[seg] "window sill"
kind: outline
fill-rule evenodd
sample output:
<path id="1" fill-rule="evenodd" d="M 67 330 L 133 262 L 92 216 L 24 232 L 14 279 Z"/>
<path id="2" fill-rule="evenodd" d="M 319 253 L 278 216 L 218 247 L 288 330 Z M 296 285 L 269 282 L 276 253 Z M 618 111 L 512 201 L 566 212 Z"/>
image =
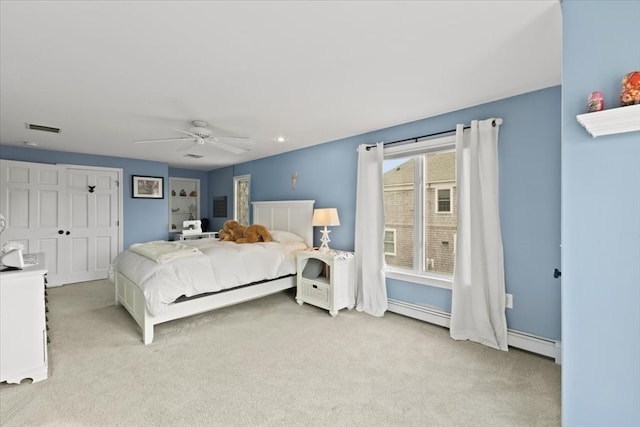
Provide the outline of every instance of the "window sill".
<path id="1" fill-rule="evenodd" d="M 395 279 L 417 284 L 446 289 L 452 289 L 452 283 L 453 281 L 451 277 L 433 275 L 427 276 L 399 270 L 386 269 L 385 274 L 387 278 Z"/>

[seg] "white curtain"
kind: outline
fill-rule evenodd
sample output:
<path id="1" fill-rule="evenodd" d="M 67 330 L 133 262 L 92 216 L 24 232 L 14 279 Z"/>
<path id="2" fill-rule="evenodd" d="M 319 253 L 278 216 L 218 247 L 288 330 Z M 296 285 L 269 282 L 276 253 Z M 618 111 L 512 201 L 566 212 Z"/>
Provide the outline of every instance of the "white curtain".
<path id="1" fill-rule="evenodd" d="M 502 119 L 490 119 L 482 121 L 472 121 L 470 129 L 463 131 L 463 125 L 457 125 L 456 141 L 458 229 L 453 283 L 450 334 L 452 338 L 459 340 L 471 340 L 501 350 L 507 350 L 507 331 L 505 311 L 505 293 L 503 251 L 499 212 L 498 169 L 498 132 Z"/>
<path id="2" fill-rule="evenodd" d="M 356 299 L 356 309 L 381 318 L 387 309 L 387 298 L 384 268 L 384 255 L 383 248 L 384 226 L 383 183 L 383 143 L 378 143 L 375 148 L 367 149 L 365 144 L 358 146 L 358 158 L 355 235 Z"/>

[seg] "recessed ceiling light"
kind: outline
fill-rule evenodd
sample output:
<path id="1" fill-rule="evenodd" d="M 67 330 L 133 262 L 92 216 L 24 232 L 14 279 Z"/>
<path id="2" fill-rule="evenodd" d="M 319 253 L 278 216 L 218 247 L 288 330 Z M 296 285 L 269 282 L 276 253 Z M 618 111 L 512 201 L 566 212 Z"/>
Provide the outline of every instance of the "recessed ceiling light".
<path id="1" fill-rule="evenodd" d="M 284 143 L 286 140 L 286 138 L 282 136 L 277 136 L 279 137 L 274 138 L 275 141 L 279 143 Z"/>
<path id="2" fill-rule="evenodd" d="M 23 144 L 28 146 L 32 146 L 34 147 L 38 145 L 37 143 L 28 141 L 24 141 Z"/>

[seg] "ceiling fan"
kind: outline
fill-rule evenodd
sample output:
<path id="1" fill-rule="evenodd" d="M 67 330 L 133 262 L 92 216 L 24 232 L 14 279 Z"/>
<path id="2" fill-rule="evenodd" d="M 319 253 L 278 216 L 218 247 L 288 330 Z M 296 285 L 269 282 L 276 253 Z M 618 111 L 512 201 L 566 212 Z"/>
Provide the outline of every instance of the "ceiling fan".
<path id="1" fill-rule="evenodd" d="M 186 142 L 176 150 L 179 151 L 187 151 L 195 146 L 208 144 L 235 154 L 241 154 L 250 150 L 249 149 L 236 146 L 220 140 L 225 139 L 246 140 L 243 142 L 253 144 L 253 142 L 249 141 L 249 137 L 239 136 L 232 136 L 214 135 L 213 130 L 209 128 L 207 121 L 197 120 L 192 120 L 192 126 L 188 131 L 176 129 L 174 131 L 187 135 L 187 137 L 146 140 L 134 141 L 134 143 L 139 144 L 166 142 Z"/>

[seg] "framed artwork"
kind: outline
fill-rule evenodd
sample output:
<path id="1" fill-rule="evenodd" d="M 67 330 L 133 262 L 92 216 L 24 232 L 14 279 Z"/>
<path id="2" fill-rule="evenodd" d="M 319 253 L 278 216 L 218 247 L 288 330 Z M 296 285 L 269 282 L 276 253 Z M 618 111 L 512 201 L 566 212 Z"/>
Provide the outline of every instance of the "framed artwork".
<path id="1" fill-rule="evenodd" d="M 139 198 L 164 199 L 164 188 L 163 177 L 142 176 L 132 175 L 132 198 Z"/>

